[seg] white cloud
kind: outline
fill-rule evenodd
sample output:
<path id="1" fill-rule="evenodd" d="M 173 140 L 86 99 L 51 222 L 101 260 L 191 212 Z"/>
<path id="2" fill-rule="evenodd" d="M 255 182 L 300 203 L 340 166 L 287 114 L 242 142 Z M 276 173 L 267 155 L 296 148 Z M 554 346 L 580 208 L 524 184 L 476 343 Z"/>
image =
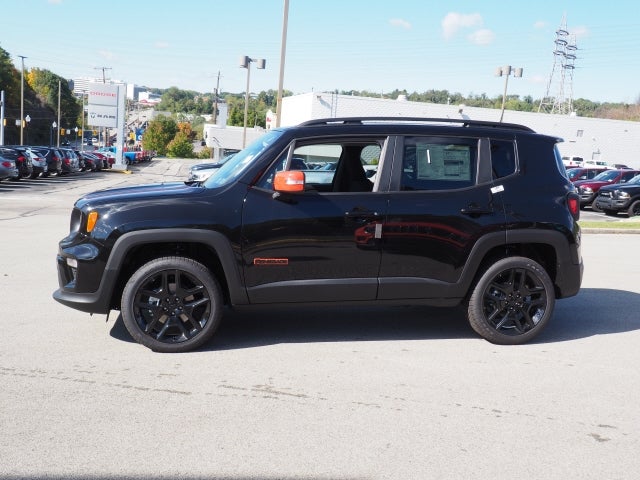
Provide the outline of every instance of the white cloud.
<path id="1" fill-rule="evenodd" d="M 547 25 L 547 23 L 543 21 L 538 21 L 533 24 L 534 29 L 542 29 L 546 27 Z"/>
<path id="2" fill-rule="evenodd" d="M 480 26 L 484 23 L 481 15 L 477 13 L 471 14 L 462 14 L 454 12 L 449 12 L 444 18 L 441 23 L 443 31 L 443 35 L 445 39 L 451 38 L 462 28 L 466 28 L 476 26 Z"/>
<path id="3" fill-rule="evenodd" d="M 395 27 L 399 27 L 405 29 L 411 29 L 411 23 L 405 20 L 397 18 L 394 18 L 389 20 L 390 24 Z"/>
<path id="4" fill-rule="evenodd" d="M 169 43 L 165 41 L 156 41 L 154 45 L 154 47 L 160 49 L 164 49 L 169 47 Z"/>
<path id="5" fill-rule="evenodd" d="M 495 38 L 495 34 L 491 30 L 487 29 L 482 29 L 474 32 L 467 37 L 471 42 L 477 45 L 487 45 L 492 43 Z"/>
<path id="6" fill-rule="evenodd" d="M 116 56 L 113 52 L 105 50 L 100 50 L 98 53 L 100 57 L 101 57 L 108 60 L 112 60 L 116 58 Z"/>
<path id="7" fill-rule="evenodd" d="M 580 27 L 571 28 L 569 32 L 571 36 L 572 35 L 577 39 L 583 38 L 589 36 L 589 30 L 584 26 L 578 26 Z"/>

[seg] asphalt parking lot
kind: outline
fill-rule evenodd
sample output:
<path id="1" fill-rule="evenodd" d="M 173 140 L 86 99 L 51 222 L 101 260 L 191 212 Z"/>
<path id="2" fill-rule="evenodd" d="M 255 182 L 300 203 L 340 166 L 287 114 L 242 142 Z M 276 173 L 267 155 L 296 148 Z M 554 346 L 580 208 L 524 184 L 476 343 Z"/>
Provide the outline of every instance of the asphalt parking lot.
<path id="1" fill-rule="evenodd" d="M 132 173 L 100 172 L 29 181 L 0 183 L 0 294 L 5 313 L 0 320 L 0 478 L 289 479 L 512 479 L 636 479 L 640 470 L 640 417 L 636 403 L 640 395 L 640 281 L 640 263 L 636 261 L 637 234 L 583 234 L 584 280 L 579 296 L 559 301 L 549 327 L 531 344 L 509 347 L 493 345 L 477 337 L 457 310 L 416 307 L 297 309 L 230 312 L 210 345 L 197 352 L 170 355 L 154 353 L 131 341 L 117 313 L 91 316 L 57 304 L 50 295 L 57 286 L 55 259 L 58 241 L 68 233 L 70 211 L 75 199 L 87 191 L 131 184 L 183 180 L 192 161 L 159 159 L 131 168 Z"/>

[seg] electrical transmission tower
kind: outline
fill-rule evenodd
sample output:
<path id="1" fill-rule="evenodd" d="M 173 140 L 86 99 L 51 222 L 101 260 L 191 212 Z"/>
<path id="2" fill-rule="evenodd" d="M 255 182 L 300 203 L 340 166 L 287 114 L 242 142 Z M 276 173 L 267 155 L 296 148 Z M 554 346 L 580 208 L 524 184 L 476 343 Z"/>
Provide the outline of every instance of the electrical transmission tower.
<path id="1" fill-rule="evenodd" d="M 575 68 L 575 64 L 577 48 L 575 40 L 575 36 L 570 35 L 567 29 L 565 17 L 563 18 L 561 26 L 556 32 L 554 55 L 554 63 L 547 87 L 546 93 L 540 103 L 538 112 L 561 114 L 571 114 L 573 111 L 573 73 Z"/>

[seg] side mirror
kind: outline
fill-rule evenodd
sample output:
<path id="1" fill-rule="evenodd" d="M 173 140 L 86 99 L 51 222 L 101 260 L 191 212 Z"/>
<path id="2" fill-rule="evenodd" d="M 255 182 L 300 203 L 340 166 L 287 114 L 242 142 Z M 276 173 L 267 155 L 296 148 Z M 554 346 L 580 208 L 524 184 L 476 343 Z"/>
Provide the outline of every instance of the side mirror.
<path id="1" fill-rule="evenodd" d="M 291 170 L 287 171 L 281 171 L 276 173 L 273 184 L 273 187 L 276 192 L 286 192 L 290 193 L 297 192 L 303 192 L 305 189 L 305 176 L 304 172 L 297 170 Z"/>

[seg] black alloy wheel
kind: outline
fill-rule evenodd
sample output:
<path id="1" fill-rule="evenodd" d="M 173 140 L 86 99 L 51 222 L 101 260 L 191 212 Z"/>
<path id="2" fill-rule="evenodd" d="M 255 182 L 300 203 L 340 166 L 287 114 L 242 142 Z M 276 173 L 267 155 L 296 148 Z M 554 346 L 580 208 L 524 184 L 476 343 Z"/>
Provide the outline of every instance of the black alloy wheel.
<path id="1" fill-rule="evenodd" d="M 218 283 L 205 266 L 191 259 L 180 257 L 163 257 L 149 262 L 140 267 L 131 277 L 124 288 L 122 298 L 122 315 L 125 326 L 134 339 L 138 342 L 157 352 L 185 352 L 195 349 L 209 340 L 220 323 L 222 307 L 222 297 Z"/>
<path id="2" fill-rule="evenodd" d="M 629 217 L 637 216 L 640 215 L 640 200 L 635 200 L 628 208 L 627 212 Z"/>
<path id="3" fill-rule="evenodd" d="M 500 260 L 487 269 L 476 285 L 470 298 L 468 308 L 468 316 L 471 327 L 486 340 L 496 344 L 513 345 L 527 342 L 539 333 L 547 324 L 553 312 L 555 303 L 555 293 L 551 279 L 542 266 L 529 258 L 521 257 L 508 257 Z"/>

